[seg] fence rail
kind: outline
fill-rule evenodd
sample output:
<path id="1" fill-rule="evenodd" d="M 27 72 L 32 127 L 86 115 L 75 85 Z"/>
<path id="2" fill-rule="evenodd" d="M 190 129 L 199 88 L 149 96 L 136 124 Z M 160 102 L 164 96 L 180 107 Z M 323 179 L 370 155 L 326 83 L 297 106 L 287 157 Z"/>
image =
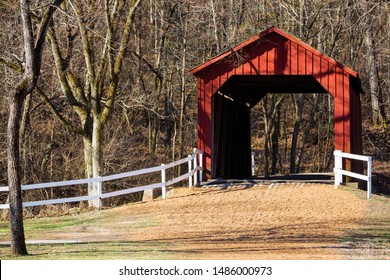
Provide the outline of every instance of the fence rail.
<path id="1" fill-rule="evenodd" d="M 343 175 L 350 177 L 356 178 L 362 180 L 367 181 L 367 199 L 370 199 L 372 191 L 372 157 L 370 156 L 357 155 L 353 154 L 345 153 L 339 150 L 334 150 L 335 164 L 334 172 L 335 180 L 335 189 L 337 189 L 338 185 L 342 184 L 342 179 Z M 367 162 L 367 175 L 357 173 L 348 171 L 342 169 L 342 158 L 358 160 Z"/>
<path id="2" fill-rule="evenodd" d="M 101 200 L 105 198 L 128 194 L 153 189 L 162 188 L 162 197 L 166 199 L 166 187 L 184 180 L 188 178 L 190 186 L 197 184 L 199 175 L 199 182 L 202 182 L 203 164 L 203 152 L 200 150 L 194 149 L 194 153 L 185 158 L 179 160 L 168 164 L 149 168 L 96 178 L 73 180 L 45 183 L 25 185 L 21 186 L 22 191 L 38 189 L 51 188 L 76 185 L 88 184 L 98 182 L 99 186 L 97 195 L 80 196 L 76 197 L 64 198 L 27 202 L 23 202 L 23 207 L 50 205 L 54 204 L 76 202 L 96 200 L 98 201 L 98 206 L 100 209 L 102 205 Z M 102 183 L 104 182 L 136 176 L 161 171 L 161 182 L 138 187 L 130 188 L 106 193 L 102 193 Z M 166 170 L 185 163 L 188 163 L 188 172 L 180 176 L 167 181 L 165 174 Z M 9 186 L 0 187 L 0 192 L 9 192 Z M 9 209 L 9 204 L 0 204 L 0 209 Z"/>

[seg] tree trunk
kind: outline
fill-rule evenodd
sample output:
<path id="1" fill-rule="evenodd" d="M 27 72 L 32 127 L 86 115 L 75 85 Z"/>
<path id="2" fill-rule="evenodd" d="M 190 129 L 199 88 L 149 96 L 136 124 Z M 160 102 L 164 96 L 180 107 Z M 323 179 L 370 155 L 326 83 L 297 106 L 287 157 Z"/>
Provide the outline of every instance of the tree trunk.
<path id="1" fill-rule="evenodd" d="M 88 136 L 83 136 L 83 140 L 84 148 L 83 146 L 84 151 L 85 177 L 86 178 L 93 178 L 93 169 L 92 150 L 93 150 L 92 145 L 92 137 Z M 94 187 L 93 183 L 89 183 L 88 186 L 88 196 L 94 195 Z M 89 207 L 94 207 L 94 203 L 91 202 L 93 201 L 89 201 L 88 204 Z"/>
<path id="2" fill-rule="evenodd" d="M 103 168 L 103 157 L 102 138 L 103 126 L 97 116 L 94 116 L 94 121 L 92 139 L 92 166 L 93 178 L 101 177 Z M 90 190 L 92 195 L 99 195 L 99 184 L 100 183 L 96 182 L 92 184 L 92 189 Z M 90 206 L 97 208 L 100 208 L 99 198 L 98 200 L 93 200 L 89 202 Z"/>
<path id="3" fill-rule="evenodd" d="M 372 28 L 367 28 L 365 34 L 365 39 L 367 51 L 367 71 L 369 79 L 369 83 L 371 95 L 372 117 L 373 122 L 374 126 L 386 126 L 386 120 L 383 108 L 383 100 L 380 88 L 379 78 L 378 73 L 376 56 L 375 51 L 375 47 L 371 32 L 372 32 Z"/>
<path id="4" fill-rule="evenodd" d="M 178 154 L 179 159 L 183 158 L 184 148 L 184 120 L 185 112 L 186 90 L 186 82 L 185 78 L 186 70 L 187 46 L 187 21 L 183 26 L 183 32 L 182 45 L 182 49 L 181 66 L 179 70 L 180 76 L 180 103 L 179 126 L 179 145 L 178 149 L 179 155 Z M 178 165 L 178 175 L 181 176 L 181 165 Z"/>
<path id="5" fill-rule="evenodd" d="M 272 143 L 271 141 L 272 157 L 271 174 L 274 175 L 277 173 L 276 167 L 277 167 L 279 151 L 279 144 L 280 124 L 280 106 L 281 102 L 276 106 L 275 110 L 276 110 L 275 114 L 277 114 L 272 118 L 273 124 L 273 128 L 271 137 Z"/>
<path id="6" fill-rule="evenodd" d="M 297 149 L 299 131 L 302 118 L 304 103 L 304 94 L 299 94 L 299 95 L 296 106 L 296 118 L 294 126 L 293 136 L 291 145 L 290 164 L 290 174 L 296 173 L 296 163 L 295 165 L 296 157 L 296 147 Z"/>
<path id="7" fill-rule="evenodd" d="M 317 94 L 314 98 L 314 106 L 313 106 L 310 114 L 310 118 L 305 130 L 302 140 L 301 146 L 298 153 L 298 158 L 296 166 L 296 172 L 300 172 L 301 164 L 303 156 L 305 149 L 306 144 L 310 133 L 311 128 L 313 127 L 315 114 L 316 113 L 319 101 L 319 95 Z"/>
<path id="8" fill-rule="evenodd" d="M 264 134 L 265 139 L 264 142 L 264 176 L 267 177 L 269 176 L 269 165 L 268 161 L 269 157 L 269 140 L 270 136 L 269 129 L 269 120 L 267 108 L 268 104 L 267 105 L 268 97 L 267 94 L 263 99 L 264 120 L 265 123 L 264 124 L 265 129 Z"/>
<path id="9" fill-rule="evenodd" d="M 23 107 L 24 91 L 23 87 L 27 84 L 25 79 L 18 87 L 15 93 L 9 97 L 9 116 L 7 130 L 7 141 L 8 169 L 8 179 L 10 202 L 10 213 L 11 235 L 11 249 L 13 254 L 18 255 L 27 255 L 27 250 L 25 242 L 23 219 L 22 194 L 21 187 L 21 174 L 19 152 L 19 142 L 20 122 L 22 117 Z"/>

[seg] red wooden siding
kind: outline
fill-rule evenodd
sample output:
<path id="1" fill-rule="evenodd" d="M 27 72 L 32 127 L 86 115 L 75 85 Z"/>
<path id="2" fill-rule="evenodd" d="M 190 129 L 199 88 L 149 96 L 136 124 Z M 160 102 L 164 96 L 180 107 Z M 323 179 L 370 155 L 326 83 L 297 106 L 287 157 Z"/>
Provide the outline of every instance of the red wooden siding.
<path id="1" fill-rule="evenodd" d="M 359 85 L 359 78 L 355 72 L 288 34 L 276 28 L 272 27 L 236 47 L 231 51 L 226 52 L 192 70 L 191 73 L 198 77 L 198 148 L 204 151 L 206 177 L 210 177 L 212 162 L 212 95 L 218 91 L 233 75 L 248 75 L 252 76 L 261 75 L 271 76 L 278 75 L 296 76 L 305 75 L 312 75 L 322 87 L 334 97 L 335 139 L 335 148 L 347 152 L 362 153 L 361 137 L 360 94 L 361 88 L 353 89 L 352 83 Z"/>

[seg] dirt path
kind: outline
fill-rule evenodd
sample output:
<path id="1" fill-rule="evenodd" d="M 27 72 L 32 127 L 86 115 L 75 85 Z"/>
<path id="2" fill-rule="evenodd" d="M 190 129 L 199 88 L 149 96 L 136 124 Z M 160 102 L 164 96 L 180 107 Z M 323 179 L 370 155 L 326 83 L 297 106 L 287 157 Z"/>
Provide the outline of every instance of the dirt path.
<path id="1" fill-rule="evenodd" d="M 101 221 L 91 226 L 64 228 L 62 232 L 48 238 L 73 239 L 102 242 L 118 240 L 124 242 L 141 242 L 157 248 L 161 245 L 177 259 L 338 259 L 345 258 L 341 253 L 344 245 L 340 244 L 340 237 L 347 230 L 353 230 L 364 217 L 367 202 L 346 191 L 333 189 L 333 185 L 309 184 L 258 185 L 248 189 L 242 186 L 231 187 L 226 190 L 212 188 L 208 189 L 196 189 L 180 188 L 174 189 L 174 197 L 166 200 L 158 200 L 151 202 L 133 204 L 89 214 Z M 142 227 L 136 226 L 143 223 Z"/>

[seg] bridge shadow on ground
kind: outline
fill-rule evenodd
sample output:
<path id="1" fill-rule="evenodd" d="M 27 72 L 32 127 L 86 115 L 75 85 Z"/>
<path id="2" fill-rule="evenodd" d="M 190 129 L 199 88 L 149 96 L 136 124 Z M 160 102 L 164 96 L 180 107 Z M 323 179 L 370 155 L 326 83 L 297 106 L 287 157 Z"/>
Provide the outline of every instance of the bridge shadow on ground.
<path id="1" fill-rule="evenodd" d="M 292 182 L 301 183 L 309 183 L 334 184 L 334 178 L 333 173 L 311 173 L 313 174 L 305 173 L 300 174 L 278 175 L 259 177 L 252 177 L 245 179 L 211 179 L 201 184 L 202 187 L 222 186 L 222 188 L 226 188 L 230 186 L 239 185 L 244 185 L 248 188 L 252 187 L 257 184 L 278 183 L 294 183 Z"/>

